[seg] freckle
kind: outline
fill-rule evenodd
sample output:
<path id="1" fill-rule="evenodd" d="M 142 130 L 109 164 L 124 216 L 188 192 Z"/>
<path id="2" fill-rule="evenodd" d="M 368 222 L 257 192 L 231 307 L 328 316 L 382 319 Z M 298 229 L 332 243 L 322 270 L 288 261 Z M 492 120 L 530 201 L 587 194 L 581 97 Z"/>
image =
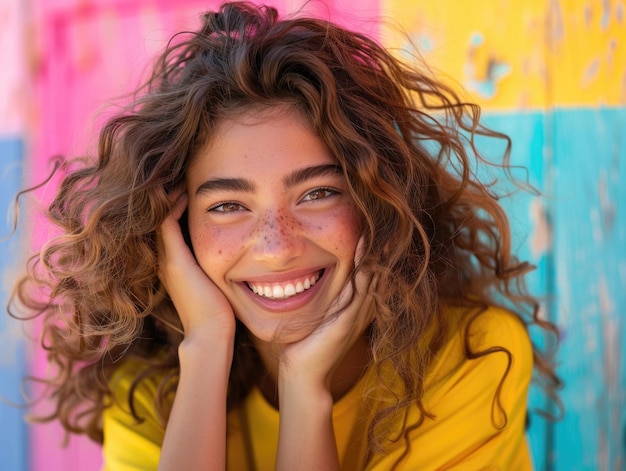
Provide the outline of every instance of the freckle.
<path id="1" fill-rule="evenodd" d="M 218 255 L 222 255 L 222 250 L 219 250 L 218 253 Z"/>

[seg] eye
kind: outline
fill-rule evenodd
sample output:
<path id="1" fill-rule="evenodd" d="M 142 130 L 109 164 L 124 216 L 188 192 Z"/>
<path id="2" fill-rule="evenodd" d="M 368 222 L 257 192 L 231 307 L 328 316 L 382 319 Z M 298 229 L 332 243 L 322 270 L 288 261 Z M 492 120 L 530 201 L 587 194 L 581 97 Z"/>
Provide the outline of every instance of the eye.
<path id="1" fill-rule="evenodd" d="M 337 190 L 330 188 L 317 188 L 304 195 L 301 201 L 314 201 L 326 199 L 339 193 Z"/>
<path id="2" fill-rule="evenodd" d="M 209 212 L 228 213 L 242 211 L 247 209 L 240 204 L 233 202 L 224 202 L 226 203 L 221 203 L 217 205 L 211 207 L 206 211 Z"/>

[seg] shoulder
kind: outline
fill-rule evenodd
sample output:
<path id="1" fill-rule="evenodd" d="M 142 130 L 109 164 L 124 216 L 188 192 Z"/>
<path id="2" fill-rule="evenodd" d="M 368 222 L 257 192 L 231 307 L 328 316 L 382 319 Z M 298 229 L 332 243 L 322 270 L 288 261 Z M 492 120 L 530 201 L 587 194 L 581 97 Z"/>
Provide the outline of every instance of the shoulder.
<path id="1" fill-rule="evenodd" d="M 447 341 L 437 354 L 427 377 L 426 386 L 426 396 L 431 405 L 436 404 L 445 397 L 449 397 L 453 391 L 464 390 L 463 397 L 477 399 L 482 398 L 486 405 L 492 403 L 494 396 L 501 396 L 506 402 L 514 400 L 516 396 L 524 397 L 532 376 L 533 362 L 533 349 L 525 324 L 517 315 L 501 308 L 490 307 L 486 309 L 461 311 L 456 309 L 451 315 L 453 328 Z"/>
<path id="2" fill-rule="evenodd" d="M 122 405 L 128 403 L 131 395 L 142 402 L 148 401 L 154 398 L 160 380 L 153 375 L 141 377 L 147 366 L 138 359 L 130 358 L 125 360 L 115 369 L 108 382 L 109 386 L 113 394 L 114 402 Z"/>
<path id="3" fill-rule="evenodd" d="M 112 401 L 103 411 L 103 430 L 104 440 L 103 444 L 104 470 L 151 470 L 157 468 L 159 454 L 164 435 L 164 428 L 156 407 L 156 400 L 163 375 L 145 375 L 146 364 L 136 359 L 129 359 L 123 361 L 110 377 L 109 383 L 112 393 Z"/>
<path id="4" fill-rule="evenodd" d="M 528 388 L 532 374 L 532 348 L 525 325 L 519 317 L 503 309 L 490 307 L 482 310 L 453 309 L 447 312 L 450 328 L 448 338 L 437 352 L 424 380 L 423 408 L 412 407 L 407 418 L 399 421 L 409 442 L 408 446 L 400 440 L 386 453 L 375 457 L 367 470 L 388 470 L 397 462 L 400 469 L 531 469 L 524 431 L 526 419 L 526 405 Z"/>
<path id="5" fill-rule="evenodd" d="M 491 307 L 481 311 L 455 312 L 456 324 L 446 343 L 438 353 L 426 377 L 423 404 L 426 415 L 418 428 L 410 434 L 412 444 L 422 452 L 409 454 L 406 469 L 417 469 L 422 466 L 432 469 L 530 469 L 529 457 L 524 435 L 527 395 L 533 369 L 532 348 L 524 323 L 514 314 L 502 309 Z M 415 420 L 419 421 L 419 411 L 415 410 Z"/>
<path id="6" fill-rule="evenodd" d="M 467 329 L 470 346 L 476 348 L 488 348 L 496 346 L 502 346 L 514 350 L 526 350 L 530 349 L 530 342 L 526 326 L 520 318 L 510 311 L 495 307 L 488 307 L 487 309 L 470 312 L 460 324 Z"/>
<path id="7" fill-rule="evenodd" d="M 142 419 L 141 414 L 155 415 L 155 405 L 158 397 L 173 399 L 173 392 L 175 388 L 174 379 L 163 370 L 152 369 L 148 363 L 140 359 L 131 357 L 123 360 L 111 375 L 108 383 L 112 393 L 112 402 L 114 406 L 132 414 L 137 415 Z"/>
<path id="8" fill-rule="evenodd" d="M 466 359 L 472 359 L 491 352 L 504 351 L 524 357 L 532 356 L 532 347 L 526 325 L 519 316 L 507 310 L 497 307 L 491 306 L 485 308 L 451 309 L 449 317 L 451 320 L 448 341 L 444 343 L 444 350 L 463 350 Z"/>

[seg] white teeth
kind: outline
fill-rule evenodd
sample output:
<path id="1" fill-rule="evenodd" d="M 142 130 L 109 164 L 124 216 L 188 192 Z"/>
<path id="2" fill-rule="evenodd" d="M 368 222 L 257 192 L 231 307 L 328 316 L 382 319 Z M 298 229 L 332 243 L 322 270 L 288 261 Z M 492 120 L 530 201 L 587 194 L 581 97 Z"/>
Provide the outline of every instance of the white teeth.
<path id="1" fill-rule="evenodd" d="M 287 283 L 284 285 L 275 284 L 269 285 L 256 284 L 248 283 L 249 288 L 257 295 L 272 299 L 285 299 L 305 291 L 312 287 L 316 283 L 320 276 L 320 273 L 317 274 L 301 281 L 300 280 L 294 283 Z"/>
<path id="2" fill-rule="evenodd" d="M 275 285 L 273 288 L 272 293 L 272 297 L 277 298 L 284 298 L 285 294 L 283 288 L 279 286 Z"/>
<path id="3" fill-rule="evenodd" d="M 289 297 L 295 295 L 296 293 L 296 289 L 293 284 L 290 283 L 286 285 L 284 289 L 284 295 L 285 297 Z"/>

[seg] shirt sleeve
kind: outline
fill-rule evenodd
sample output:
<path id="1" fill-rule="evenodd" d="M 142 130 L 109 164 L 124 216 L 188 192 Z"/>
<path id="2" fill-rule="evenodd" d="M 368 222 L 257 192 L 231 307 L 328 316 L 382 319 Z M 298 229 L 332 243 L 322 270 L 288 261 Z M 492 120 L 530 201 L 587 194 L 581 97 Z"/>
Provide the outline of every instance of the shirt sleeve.
<path id="1" fill-rule="evenodd" d="M 154 410 L 153 402 L 157 388 L 157 380 L 150 378 L 146 378 L 139 383 L 134 395 L 134 407 L 141 420 L 137 420 L 130 411 L 127 399 L 131 384 L 139 367 L 132 364 L 126 367 L 122 367 L 113 377 L 111 384 L 115 398 L 114 404 L 103 411 L 103 432 L 104 436 L 103 447 L 103 471 L 151 471 L 157 469 L 164 435 L 164 430 L 159 421 Z"/>
<path id="2" fill-rule="evenodd" d="M 407 452 L 405 439 L 400 438 L 391 448 L 389 453 L 374 456 L 367 469 L 371 471 L 391 470 L 397 461 L 400 465 L 394 469 L 411 470 L 528 470 L 532 469 L 525 437 L 525 429 L 528 389 L 532 374 L 532 347 L 525 327 L 517 317 L 503 310 L 489 309 L 471 324 L 468 339 L 472 352 L 483 351 L 495 347 L 507 350 L 493 352 L 475 359 L 467 359 L 464 352 L 465 338 L 461 331 L 452 339 L 440 353 L 428 376 L 424 402 L 427 411 L 433 414 L 434 418 L 426 418 L 420 426 L 409 433 L 410 446 Z M 415 410 L 409 414 L 409 424 L 418 417 Z"/>

